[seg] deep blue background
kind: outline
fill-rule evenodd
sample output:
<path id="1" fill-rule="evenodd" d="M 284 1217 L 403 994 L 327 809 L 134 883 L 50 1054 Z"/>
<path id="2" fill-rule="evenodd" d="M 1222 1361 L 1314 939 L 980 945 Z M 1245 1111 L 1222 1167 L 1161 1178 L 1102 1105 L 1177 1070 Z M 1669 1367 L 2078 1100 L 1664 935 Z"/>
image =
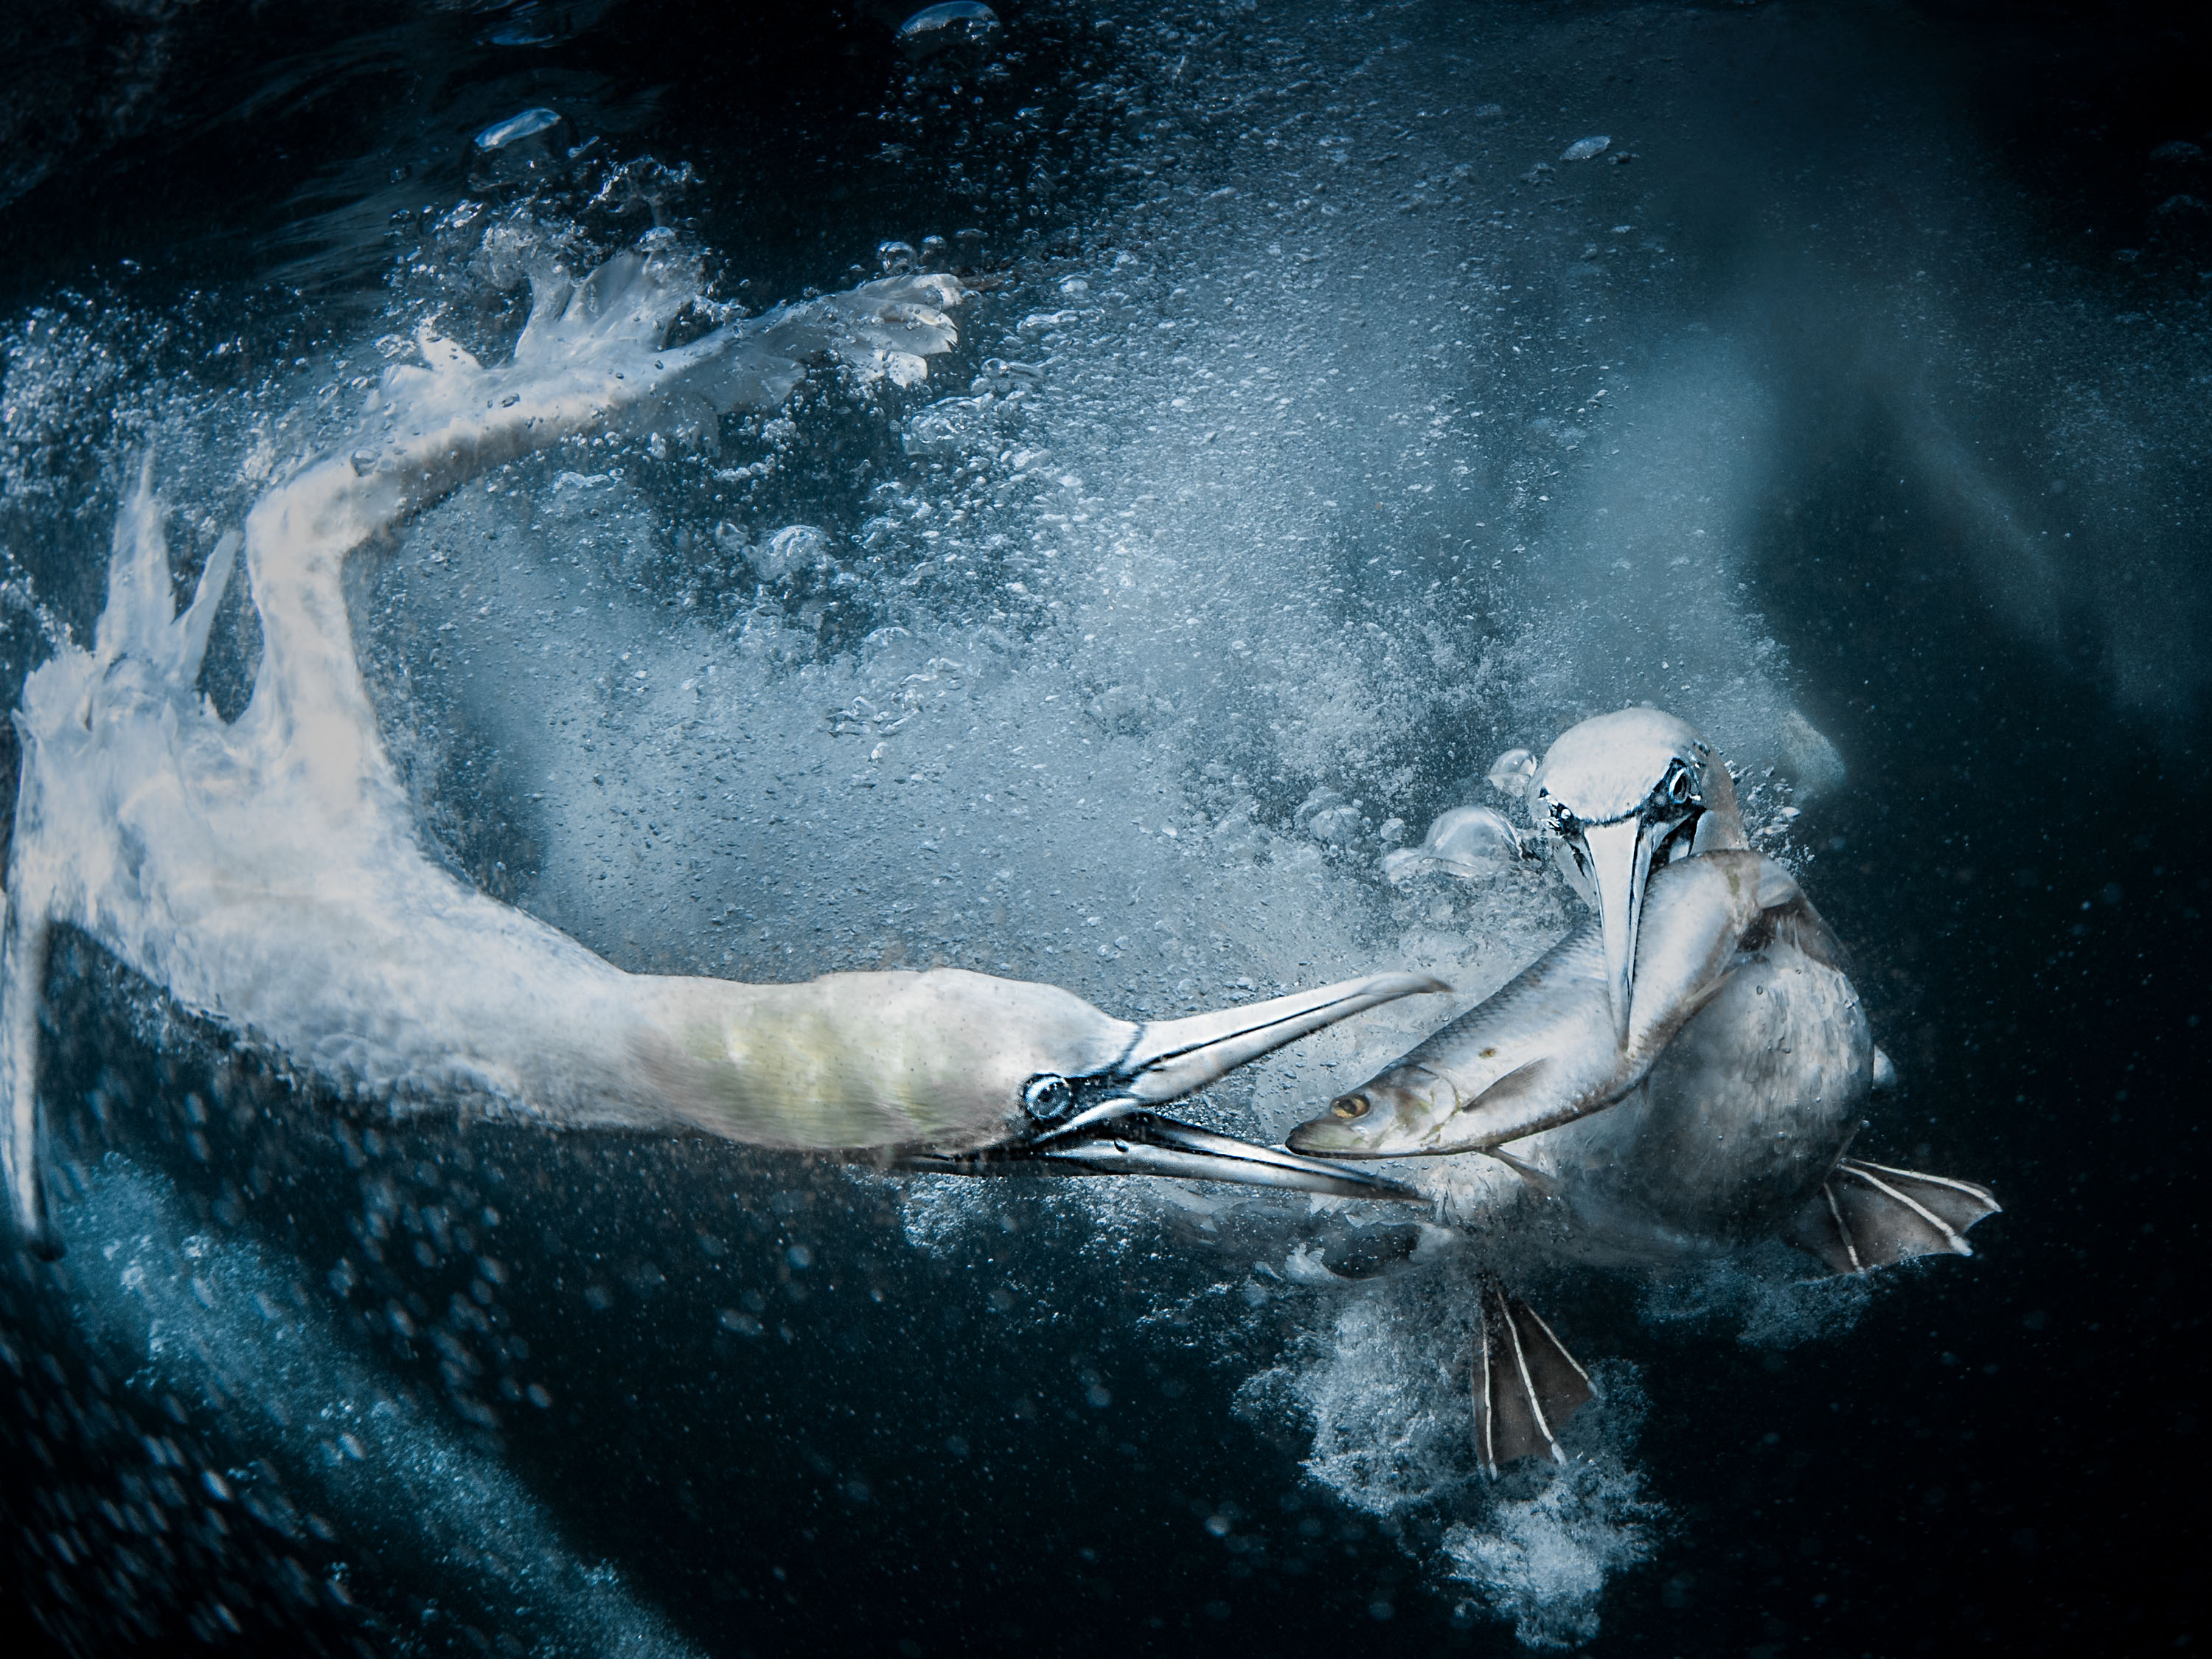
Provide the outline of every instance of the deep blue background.
<path id="1" fill-rule="evenodd" d="M 1905 1063 L 1929 1168 L 1987 1174 L 1959 1148 L 2002 1126 L 2006 1212 L 1972 1271 L 1929 1273 L 1911 1295 L 1881 1297 L 1850 1336 L 1764 1358 L 1700 1336 L 1650 1332 L 1638 1354 L 1657 1397 L 1638 1455 L 1675 1512 L 1672 1542 L 1608 1589 L 1601 1652 L 2178 1652 L 2202 1633 L 2202 1178 L 2211 875 L 2202 710 L 2154 730 L 2112 708 L 2087 624 L 2069 660 L 2015 642 L 1916 502 L 1912 447 L 1805 386 L 1796 405 L 1805 437 L 1754 566 L 1755 601 L 1797 665 L 1808 713 L 1852 760 L 1855 788 L 1825 813 L 1815 896 L 1846 939 L 1882 941 L 1866 988 L 1877 1022 L 1916 1033 Z M 577 1548 L 623 1553 L 637 1589 L 706 1643 L 751 1652 L 953 1652 L 1507 1650 L 1500 1627 L 1457 1628 L 1389 1539 L 1343 1539 L 1309 1571 L 1243 1576 L 1194 1519 L 1233 1492 L 1277 1504 L 1252 1524 L 1288 1537 L 1302 1512 L 1292 1437 L 1274 1446 L 1229 1416 L 1231 1376 L 1127 1335 L 1104 1284 L 1080 1332 L 1000 1331 L 988 1293 L 1076 1247 L 1027 1209 L 988 1264 L 895 1265 L 896 1229 L 826 1185 L 849 1215 L 733 1223 L 732 1249 L 767 1262 L 795 1237 L 881 1235 L 886 1255 L 842 1258 L 787 1314 L 795 1344 L 603 1353 L 586 1393 L 629 1410 L 518 1432 L 512 1455 L 541 1492 L 567 1495 Z M 608 111 L 606 131 L 745 185 L 705 206 L 707 238 L 777 293 L 865 257 L 881 226 L 932 216 L 871 195 L 854 121 L 898 69 L 884 20 L 856 8 L 737 9 L 652 0 L 539 8 L 550 45 L 492 40 L 517 9 L 463 15 L 404 4 L 206 5 L 157 26 L 88 4 L 25 2 L 0 23 L 9 171 L 0 181 L 0 309 L 13 311 L 64 283 L 146 301 L 287 270 L 301 329 L 340 325 L 381 271 L 390 214 L 453 199 L 463 185 L 452 131 L 555 94 Z M 2003 155 L 2010 186 L 2090 236 L 2065 254 L 2087 262 L 2143 236 L 2149 147 L 2212 128 L 2212 34 L 2198 17 L 2124 5 L 1921 6 L 1884 15 L 1955 80 L 1959 108 Z M 51 1425 L 69 1390 L 27 1364 L 0 1429 L 5 1592 L 41 1606 L 0 1613 L 15 1643 L 36 1628 L 82 1632 L 81 1652 L 165 1651 L 195 1644 L 185 1589 L 134 1635 L 68 1601 L 21 1543 L 40 1487 L 98 1475 L 105 1442 Z M 142 1104 L 149 1150 L 185 1133 L 162 1105 L 192 1089 L 246 1099 L 276 1088 L 245 1059 L 163 1059 L 142 1040 L 134 995 L 98 963 L 63 964 L 56 1065 Z M 536 1176 L 514 1225 L 544 1225 L 605 1182 L 599 1226 L 640 1232 L 565 1246 L 673 1261 L 682 1249 L 611 1194 L 639 1179 L 776 1188 L 773 1161 L 653 1146 L 550 1146 L 484 1131 L 477 1148 Z M 229 1651 L 345 1650 L 374 1627 L 252 1593 L 283 1551 L 246 1532 L 186 1549 L 179 1573 L 235 1582 L 249 1622 Z M 224 1144 L 306 1191 L 340 1177 L 328 1137 L 260 1125 Z M 20 1275 L 0 1285 L 0 1319 L 20 1352 L 82 1363 Z M 963 1460 L 943 1448 L 982 1401 L 1029 1393 L 1048 1404 Z M 1084 1371 L 1107 1376 L 1121 1403 L 1104 1422 L 1050 1405 Z M 271 1243 L 318 1261 L 344 1245 L 305 1207 Z M 610 1442 L 635 1440 L 634 1484 L 593 1490 Z M 690 1468 L 749 1468 L 744 1492 L 691 1491 Z M 386 1560 L 363 1576 L 404 1596 L 420 1565 Z M 1947 1308 L 1972 1303 L 1973 1346 L 1955 1346 Z M 32 1454 L 25 1426 L 43 1413 L 56 1464 Z M 865 1466 L 868 1502 L 838 1498 Z M 1905 531 L 1859 534 L 1877 512 Z"/>

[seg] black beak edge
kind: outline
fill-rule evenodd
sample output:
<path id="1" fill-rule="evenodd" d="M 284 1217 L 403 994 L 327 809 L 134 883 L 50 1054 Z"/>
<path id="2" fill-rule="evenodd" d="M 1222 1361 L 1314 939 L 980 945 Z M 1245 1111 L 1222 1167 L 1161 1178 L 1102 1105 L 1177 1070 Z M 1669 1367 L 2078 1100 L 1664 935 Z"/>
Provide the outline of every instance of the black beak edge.
<path id="1" fill-rule="evenodd" d="M 1121 1115 L 1079 1137 L 1038 1145 L 997 1148 L 952 1155 L 926 1150 L 902 1151 L 892 1162 L 893 1168 L 918 1172 L 981 1176 L 1060 1176 L 1134 1175 L 1213 1181 L 1358 1199 L 1426 1203 L 1426 1197 L 1411 1188 L 1352 1168 L 1251 1143 L 1147 1113 Z"/>

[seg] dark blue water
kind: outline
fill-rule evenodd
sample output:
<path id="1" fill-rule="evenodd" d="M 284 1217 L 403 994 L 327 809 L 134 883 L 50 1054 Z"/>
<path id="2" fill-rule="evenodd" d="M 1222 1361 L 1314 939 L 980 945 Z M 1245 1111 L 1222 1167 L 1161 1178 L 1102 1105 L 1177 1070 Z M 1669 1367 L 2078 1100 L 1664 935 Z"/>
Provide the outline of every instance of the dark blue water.
<path id="1" fill-rule="evenodd" d="M 995 54 L 918 62 L 895 43 L 896 10 L 536 2 L 533 5 L 22 9 L 8 21 L 0 305 L 18 356 L 41 326 L 105 350 L 40 430 L 10 417 L 10 567 L 82 632 L 93 616 L 119 459 L 144 434 L 148 385 L 246 395 L 328 344 L 372 334 L 437 222 L 471 186 L 469 135 L 523 107 L 556 107 L 571 136 L 698 175 L 667 215 L 761 301 L 848 283 L 883 239 L 975 229 L 971 268 L 1023 281 L 1053 258 L 1091 258 L 1152 163 L 1162 61 L 1243 69 L 1262 97 L 1200 123 L 1159 188 L 1252 180 L 1287 112 L 1359 131 L 1358 190 L 1419 199 L 1403 239 L 1539 271 L 1609 261 L 1616 188 L 1664 252 L 1615 289 L 1598 347 L 1655 375 L 1716 329 L 1761 394 L 1752 481 L 1699 438 L 1682 463 L 1747 500 L 1729 599 L 1764 623 L 1780 678 L 1850 767 L 1806 832 L 1807 885 L 1837 927 L 1907 1091 L 1872 1131 L 1894 1160 L 1989 1182 L 2006 1205 L 1963 1261 L 1898 1274 L 1846 1327 L 1789 1344 L 1742 1342 L 1727 1320 L 1656 1321 L 1634 1284 L 1563 1279 L 1547 1304 L 1587 1352 L 1634 1360 L 1650 1554 L 1606 1578 L 1594 1650 L 1655 1655 L 2186 1651 L 2203 1617 L 2190 1517 L 2203 1490 L 2200 1100 L 2206 1074 L 2206 392 L 2212 386 L 2212 52 L 2200 19 L 2132 8 L 1407 6 L 1376 11 L 1006 8 Z M 739 1148 L 382 1119 L 335 1107 L 79 945 L 50 974 L 46 1080 L 73 1164 L 70 1200 L 146 1271 L 127 1298 L 93 1264 L 13 1265 L 0 1281 L 0 1518 L 11 1628 L 52 1651 L 924 1653 L 1516 1650 L 1513 1627 L 1438 1568 L 1438 1540 L 1480 1498 L 1363 1516 L 1303 1472 L 1310 1427 L 1236 1402 L 1309 1328 L 1273 1305 L 1221 1312 L 1243 1264 L 1162 1224 L 1108 1251 L 1085 1213 L 1023 1192 L 925 1249 L 890 1185 Z M 478 817 L 432 829 L 488 884 L 527 866 L 529 826 L 489 758 L 463 750 L 443 787 L 477 789 Z M 1615 588 L 1562 541 L 1488 604 L 1582 605 L 1593 638 L 1681 590 Z M 1449 805 L 1468 768 L 1434 751 L 1510 738 L 1475 717 L 1401 733 L 1411 803 Z M 1617 135 L 1601 183 L 1517 182 L 1553 131 Z M 1431 532 L 1379 501 L 1343 554 L 1356 603 L 1369 547 Z M 1516 374 L 1539 386 L 1590 354 L 1540 328 Z M 11 690 L 43 650 L 21 605 L 4 631 Z M 793 519 L 834 477 L 828 460 L 781 479 Z M 1551 276 L 1534 305 L 1565 331 L 1584 289 Z M 1434 155 L 1480 160 L 1455 198 Z"/>

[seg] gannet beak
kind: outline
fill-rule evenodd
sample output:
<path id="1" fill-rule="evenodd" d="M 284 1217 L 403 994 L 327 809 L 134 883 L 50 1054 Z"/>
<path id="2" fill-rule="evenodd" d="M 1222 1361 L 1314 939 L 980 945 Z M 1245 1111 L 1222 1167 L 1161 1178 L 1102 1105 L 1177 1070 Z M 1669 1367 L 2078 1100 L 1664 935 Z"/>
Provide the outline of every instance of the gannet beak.
<path id="1" fill-rule="evenodd" d="M 1202 1090 L 1255 1059 L 1356 1013 L 1408 994 L 1448 990 L 1449 987 L 1427 975 L 1376 975 L 1218 1012 L 1136 1024 L 1124 1052 L 1108 1066 L 1082 1076 L 1033 1079 L 1028 1091 L 1037 1128 L 1023 1141 L 965 1152 L 915 1152 L 897 1159 L 901 1168 L 967 1175 L 1149 1175 L 1205 1179 L 1346 1196 L 1413 1200 L 1419 1195 L 1396 1183 L 1159 1117 L 1147 1110 Z"/>
<path id="2" fill-rule="evenodd" d="M 908 1152 L 896 1159 L 896 1167 L 915 1171 L 968 1176 L 1097 1176 L 1135 1175 L 1212 1181 L 1343 1197 L 1422 1202 L 1425 1195 L 1401 1184 L 1345 1166 L 1243 1140 L 1138 1110 L 1101 1121 L 1042 1142 L 963 1154 Z"/>
<path id="3" fill-rule="evenodd" d="M 1164 1104 L 1208 1087 L 1249 1062 L 1350 1016 L 1409 994 L 1448 991 L 1449 986 L 1430 975 L 1402 973 L 1372 975 L 1236 1008 L 1140 1025 L 1130 1048 L 1112 1070 L 1135 1105 Z"/>
<path id="4" fill-rule="evenodd" d="M 1601 926 L 1607 988 L 1618 1039 L 1626 1043 L 1629 1030 L 1640 914 L 1654 851 L 1647 824 L 1640 813 L 1609 823 L 1583 826 L 1578 832 L 1586 871 Z"/>

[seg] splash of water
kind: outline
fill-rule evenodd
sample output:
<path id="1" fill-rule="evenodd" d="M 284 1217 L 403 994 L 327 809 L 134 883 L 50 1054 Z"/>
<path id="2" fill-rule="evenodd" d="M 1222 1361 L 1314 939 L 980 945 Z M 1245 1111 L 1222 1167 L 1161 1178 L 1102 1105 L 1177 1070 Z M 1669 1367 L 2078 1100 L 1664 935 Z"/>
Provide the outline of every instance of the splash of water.
<path id="1" fill-rule="evenodd" d="M 1616 1449 L 1608 1448 L 1542 1476 L 1533 1495 L 1498 1497 L 1480 1522 L 1450 1526 L 1441 1540 L 1447 1578 L 1465 1584 L 1495 1616 L 1513 1621 L 1516 1638 L 1532 1648 L 1570 1648 L 1583 1645 L 1599 1634 L 1601 1591 L 1613 1574 L 1650 1558 L 1664 1511 L 1643 1495 L 1643 1476 Z M 1632 1382 L 1626 1369 L 1608 1368 L 1602 1374 L 1613 1410 L 1626 1413 Z"/>

